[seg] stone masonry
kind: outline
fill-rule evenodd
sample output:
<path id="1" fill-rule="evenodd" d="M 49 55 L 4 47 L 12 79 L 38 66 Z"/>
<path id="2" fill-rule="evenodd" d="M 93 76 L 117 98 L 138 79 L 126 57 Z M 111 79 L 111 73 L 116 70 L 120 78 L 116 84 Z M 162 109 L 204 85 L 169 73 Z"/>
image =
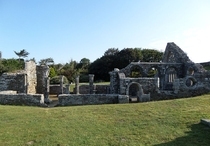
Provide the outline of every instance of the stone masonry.
<path id="1" fill-rule="evenodd" d="M 187 54 L 182 51 L 176 44 L 172 42 L 167 44 L 162 61 L 160 62 L 133 62 L 124 68 L 119 70 L 117 68 L 110 72 L 110 94 L 117 94 L 133 96 L 140 97 L 141 89 L 143 89 L 143 92 L 151 96 L 150 100 L 155 100 L 175 98 L 188 97 L 195 96 L 203 94 L 210 92 L 210 72 L 206 71 L 201 64 L 197 64 L 191 61 L 187 55 Z M 141 77 L 131 77 L 132 72 L 135 67 L 140 73 Z M 150 69 L 157 71 L 154 77 L 148 77 Z"/>

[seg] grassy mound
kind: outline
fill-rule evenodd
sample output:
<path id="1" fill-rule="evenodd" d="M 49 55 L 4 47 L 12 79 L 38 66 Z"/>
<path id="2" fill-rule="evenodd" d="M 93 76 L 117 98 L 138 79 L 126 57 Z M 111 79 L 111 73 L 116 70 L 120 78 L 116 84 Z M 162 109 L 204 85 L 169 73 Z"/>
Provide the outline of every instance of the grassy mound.
<path id="1" fill-rule="evenodd" d="M 104 146 L 102 145 L 139 145 L 154 145 L 158 146 L 179 145 L 187 145 L 191 146 L 196 145 L 200 145 L 204 146 L 210 144 L 210 128 L 204 125 L 200 124 L 200 119 L 205 118 L 210 120 L 210 95 L 206 95 L 197 97 L 182 99 L 143 103 L 129 104 L 96 105 L 90 106 L 76 106 L 68 107 L 46 108 L 33 107 L 15 106 L 0 106 L 0 145 L 47 145 L 51 146 L 78 145 Z"/>

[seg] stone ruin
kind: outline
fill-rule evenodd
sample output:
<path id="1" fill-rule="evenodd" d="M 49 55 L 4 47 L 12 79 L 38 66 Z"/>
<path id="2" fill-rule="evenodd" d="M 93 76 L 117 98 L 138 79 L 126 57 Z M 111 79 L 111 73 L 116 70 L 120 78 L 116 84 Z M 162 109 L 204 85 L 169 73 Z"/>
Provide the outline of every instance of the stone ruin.
<path id="1" fill-rule="evenodd" d="M 0 104 L 19 105 L 23 105 L 42 106 L 46 106 L 48 105 L 44 104 L 50 101 L 48 96 L 46 96 L 47 91 L 45 83 L 46 78 L 47 79 L 49 71 L 49 67 L 47 66 L 37 66 L 34 61 L 26 61 L 25 64 L 25 69 L 23 70 L 18 71 L 14 73 L 3 73 L 0 77 Z"/>
<path id="2" fill-rule="evenodd" d="M 134 97 L 138 101 L 145 101 L 165 99 L 188 97 L 196 96 L 210 92 L 210 72 L 205 70 L 201 64 L 198 64 L 191 61 L 185 52 L 182 51 L 176 44 L 172 42 L 167 44 L 163 57 L 162 62 L 131 62 L 129 65 L 122 69 L 114 69 L 114 71 L 110 72 L 110 93 L 113 94 L 128 95 L 131 101 Z M 137 72 L 139 76 L 134 78 L 132 75 L 133 71 Z M 152 71 L 156 73 L 153 77 L 149 77 L 149 73 Z"/>
<path id="3" fill-rule="evenodd" d="M 110 76 L 110 85 L 94 85 L 94 75 L 90 74 L 89 77 L 89 85 L 84 86 L 79 84 L 79 75 L 75 81 L 75 89 L 73 94 L 70 94 L 69 89 L 69 85 L 63 86 L 63 77 L 60 78 L 60 85 L 55 85 L 51 86 L 49 82 L 50 78 L 48 77 L 49 71 L 49 66 L 37 66 L 33 61 L 26 62 L 25 66 L 25 70 L 17 73 L 4 73 L 0 78 L 0 104 L 5 104 L 47 106 L 50 103 L 49 94 L 58 94 L 58 106 L 82 105 L 95 104 L 111 104 L 118 103 L 141 102 L 188 97 L 196 96 L 208 93 L 210 92 L 210 72 L 205 70 L 201 64 L 192 62 L 187 55 L 173 42 L 167 44 L 163 57 L 162 62 L 131 62 L 129 65 L 122 69 L 115 68 L 113 71 L 109 72 Z"/>
<path id="4" fill-rule="evenodd" d="M 115 68 L 113 71 L 109 72 L 110 76 L 110 82 L 109 91 L 105 94 L 95 94 L 97 90 L 97 85 L 95 88 L 93 85 L 93 75 L 88 76 L 90 77 L 89 94 L 83 94 L 79 95 L 79 89 L 78 80 L 77 78 L 76 91 L 77 95 L 60 95 L 59 97 L 60 105 L 73 105 L 90 104 L 113 103 L 145 102 L 147 101 L 158 100 L 171 99 L 196 96 L 208 93 L 210 92 L 210 72 L 205 70 L 201 64 L 192 62 L 184 51 L 181 50 L 176 44 L 172 42 L 167 44 L 163 57 L 161 62 L 131 62 L 129 65 L 122 69 Z M 151 72 L 156 73 L 151 77 Z M 133 77 L 133 73 L 136 73 L 135 77 Z"/>

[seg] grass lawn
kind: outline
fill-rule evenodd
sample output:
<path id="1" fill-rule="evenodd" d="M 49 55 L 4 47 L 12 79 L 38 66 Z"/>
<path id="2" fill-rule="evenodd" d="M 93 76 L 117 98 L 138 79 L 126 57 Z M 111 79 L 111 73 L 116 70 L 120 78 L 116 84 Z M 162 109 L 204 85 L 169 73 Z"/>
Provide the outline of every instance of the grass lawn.
<path id="1" fill-rule="evenodd" d="M 159 146 L 201 146 L 210 145 L 210 128 L 204 125 L 200 124 L 200 119 L 203 118 L 210 119 L 210 95 L 202 96 L 191 98 L 143 103 L 127 104 L 94 105 L 90 106 L 76 106 L 66 107 L 46 108 L 19 106 L 6 106 L 0 105 L 0 146 L 8 146 L 12 145 L 17 146 L 29 145 L 58 146 L 64 146 L 68 145 L 73 146 L 89 145 L 94 146 L 119 146 L 117 145 L 136 146 L 152 145 Z"/>

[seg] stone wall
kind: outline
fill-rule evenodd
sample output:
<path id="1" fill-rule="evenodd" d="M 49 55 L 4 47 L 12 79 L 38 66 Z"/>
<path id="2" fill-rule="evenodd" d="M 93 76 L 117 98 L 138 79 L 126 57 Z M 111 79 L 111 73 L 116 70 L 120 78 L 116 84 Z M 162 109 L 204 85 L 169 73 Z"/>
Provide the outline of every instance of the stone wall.
<path id="1" fill-rule="evenodd" d="M 50 85 L 50 93 L 48 94 L 55 95 L 59 95 L 60 94 L 60 90 L 61 90 L 60 84 L 58 85 Z M 64 84 L 63 88 L 63 92 L 64 94 L 68 94 L 70 92 L 68 87 L 70 86 L 67 86 L 67 88 Z"/>
<path id="2" fill-rule="evenodd" d="M 94 85 L 94 90 L 95 94 L 108 94 L 109 92 L 109 85 Z M 90 88 L 89 90 L 89 85 L 79 85 L 79 93 L 82 94 L 89 94 Z M 75 91 L 74 92 L 75 94 Z"/>
<path id="3" fill-rule="evenodd" d="M 0 78 L 0 91 L 9 90 L 13 90 L 18 92 L 16 93 L 26 93 L 26 77 L 25 79 L 26 74 L 24 73 L 5 73 L 1 75 Z"/>
<path id="4" fill-rule="evenodd" d="M 5 105 L 19 105 L 36 106 L 40 106 L 45 107 L 48 105 L 44 104 L 44 96 L 41 94 L 24 94 L 20 93 L 22 94 L 0 94 L 0 104 Z"/>
<path id="5" fill-rule="evenodd" d="M 125 95 L 127 91 L 128 91 L 131 84 L 138 83 L 142 86 L 143 92 L 147 94 L 153 92 L 155 92 L 157 90 L 158 86 L 158 78 L 122 78 L 124 79 L 120 79 L 120 94 Z"/>
<path id="6" fill-rule="evenodd" d="M 25 69 L 20 71 L 18 71 L 15 73 L 5 73 L 0 76 L 0 91 L 9 90 L 13 90 L 18 92 L 16 93 L 30 93 L 35 94 L 36 92 L 36 86 L 37 82 L 36 73 L 36 65 L 34 61 L 28 61 L 26 62 L 25 63 Z"/>
<path id="7" fill-rule="evenodd" d="M 63 94 L 58 96 L 59 104 L 59 106 L 64 106 L 81 105 L 90 105 L 103 104 L 107 104 L 124 103 L 129 103 L 129 97 L 127 95 L 109 94 L 82 94 L 78 95 L 74 94 Z"/>

